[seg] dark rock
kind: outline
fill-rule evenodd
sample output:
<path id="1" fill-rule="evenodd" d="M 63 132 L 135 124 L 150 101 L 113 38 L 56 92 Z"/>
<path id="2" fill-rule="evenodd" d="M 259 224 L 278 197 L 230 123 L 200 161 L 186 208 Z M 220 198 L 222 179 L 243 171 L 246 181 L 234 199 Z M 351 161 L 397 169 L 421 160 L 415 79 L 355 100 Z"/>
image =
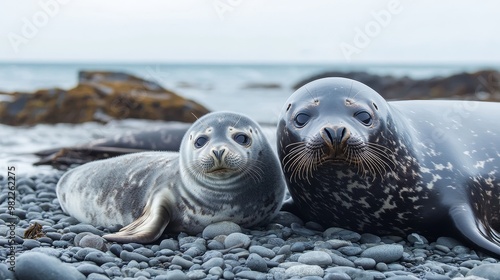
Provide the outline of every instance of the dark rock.
<path id="1" fill-rule="evenodd" d="M 84 263 L 84 264 L 78 266 L 77 269 L 80 272 L 85 275 L 90 275 L 88 274 L 95 273 L 104 274 L 104 270 L 100 267 L 96 265 L 88 263 Z"/>
<path id="2" fill-rule="evenodd" d="M 71 265 L 62 263 L 61 261 L 54 257 L 46 255 L 42 253 L 34 252 L 27 252 L 20 255 L 17 261 L 15 275 L 18 280 L 48 280 L 55 279 L 53 280 L 62 279 L 86 279 L 84 275 Z"/>
<path id="3" fill-rule="evenodd" d="M 109 262 L 114 262 L 115 259 L 112 257 L 103 253 L 104 252 L 98 252 L 92 251 L 87 254 L 84 259 L 86 261 L 90 261 L 95 263 L 99 265 L 102 265 Z"/>
<path id="4" fill-rule="evenodd" d="M 250 244 L 250 238 L 245 234 L 236 232 L 229 235 L 225 238 L 224 243 L 224 244 L 226 248 L 230 248 L 234 246 L 239 246 L 245 248 L 247 248 Z"/>
<path id="5" fill-rule="evenodd" d="M 79 225 L 74 225 L 69 227 L 69 230 L 74 233 L 81 233 L 88 232 L 92 233 L 96 235 L 102 236 L 103 234 L 104 233 L 93 226 L 88 224 L 77 224 Z"/>
<path id="6" fill-rule="evenodd" d="M 102 237 L 92 234 L 87 235 L 83 236 L 79 242 L 79 246 L 84 248 L 87 247 L 97 249 L 103 251 L 107 250 L 106 249 L 105 241 Z"/>
<path id="7" fill-rule="evenodd" d="M 241 232 L 241 227 L 238 225 L 232 222 L 226 221 L 221 221 L 223 222 L 214 223 L 209 225 L 204 229 L 202 234 L 203 238 L 207 239 L 211 239 L 219 235 L 228 235 L 232 233 L 239 232 Z"/>
<path id="8" fill-rule="evenodd" d="M 6 264 L 2 263 L 0 263 L 0 279 L 14 279 L 14 275 L 12 271 L 10 271 L 8 266 Z"/>
<path id="9" fill-rule="evenodd" d="M 263 280 L 267 279 L 267 277 L 265 273 L 254 271 L 241 271 L 237 273 L 236 272 L 236 277 L 238 277 L 238 279 L 244 279 L 259 280 Z"/>
<path id="10" fill-rule="evenodd" d="M 332 259 L 328 253 L 321 251 L 311 251 L 303 254 L 299 257 L 298 262 L 305 264 L 314 265 L 324 266 L 328 266 L 332 264 Z"/>
<path id="11" fill-rule="evenodd" d="M 468 272 L 467 276 L 475 276 L 484 278 L 490 280 L 500 280 L 500 264 L 483 264 L 472 269 Z"/>
<path id="12" fill-rule="evenodd" d="M 453 238 L 449 237 L 440 237 L 436 240 L 436 243 L 437 245 L 441 245 L 446 247 L 450 249 L 452 249 L 456 246 L 457 246 L 462 244 L 457 240 Z"/>
<path id="13" fill-rule="evenodd" d="M 138 262 L 143 262 L 141 261 L 147 262 L 150 260 L 146 257 L 138 253 L 130 252 L 123 250 L 120 254 L 120 258 L 125 261 L 129 261 L 134 260 Z"/>
<path id="14" fill-rule="evenodd" d="M 438 77 L 426 79 L 412 79 L 408 77 L 399 77 L 375 75 L 364 72 L 328 72 L 316 75 L 299 82 L 293 87 L 296 89 L 309 82 L 318 79 L 328 77 L 343 77 L 353 79 L 369 86 L 382 95 L 384 98 L 389 99 L 403 100 L 408 99 L 433 99 L 437 98 L 442 99 L 461 99 L 487 101 L 500 101 L 500 73 L 492 70 L 484 70 L 472 73 L 461 73 L 452 75 L 448 77 Z"/>
<path id="15" fill-rule="evenodd" d="M 163 239 L 160 244 L 160 250 L 167 249 L 174 251 L 179 250 L 179 242 L 175 241 L 177 240 L 169 239 Z"/>
<path id="16" fill-rule="evenodd" d="M 246 262 L 246 266 L 252 270 L 255 271 L 263 272 L 267 272 L 268 267 L 265 261 L 262 257 L 257 254 L 253 253 L 251 253 L 247 259 Z"/>
<path id="17" fill-rule="evenodd" d="M 377 263 L 379 262 L 390 263 L 399 260 L 403 255 L 403 246 L 399 245 L 390 245 L 384 244 L 386 245 L 380 245 L 372 247 L 367 249 L 361 253 L 361 257 L 370 258 L 374 259 Z"/>
<path id="18" fill-rule="evenodd" d="M 262 257 L 266 257 L 270 259 L 274 257 L 276 255 L 274 251 L 270 249 L 266 248 L 262 246 L 252 246 L 249 248 L 249 252 L 251 253 L 255 253 L 261 256 Z"/>
<path id="19" fill-rule="evenodd" d="M 106 122 L 115 119 L 135 118 L 173 121 L 192 122 L 196 119 L 193 115 L 200 117 L 209 111 L 201 105 L 193 101 L 184 98 L 166 89 L 155 83 L 125 73 L 109 72 L 93 72 L 81 71 L 79 75 L 79 85 L 69 90 L 64 90 L 58 88 L 39 90 L 34 93 L 26 93 L 16 92 L 2 95 L 6 96 L 0 104 L 0 123 L 11 125 L 31 125 L 39 123 L 78 123 L 92 121 Z"/>

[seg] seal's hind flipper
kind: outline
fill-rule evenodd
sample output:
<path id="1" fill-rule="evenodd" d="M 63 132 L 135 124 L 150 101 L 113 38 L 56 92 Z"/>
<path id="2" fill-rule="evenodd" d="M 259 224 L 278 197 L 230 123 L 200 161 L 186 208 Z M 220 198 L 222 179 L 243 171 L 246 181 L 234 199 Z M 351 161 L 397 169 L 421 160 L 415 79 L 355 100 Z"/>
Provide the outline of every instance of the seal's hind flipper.
<path id="1" fill-rule="evenodd" d="M 462 235 L 465 239 L 474 245 L 500 258 L 500 234 L 476 217 L 475 213 L 467 203 L 464 203 L 451 207 L 449 213 L 456 228 Z"/>
<path id="2" fill-rule="evenodd" d="M 166 199 L 159 194 L 154 198 L 150 199 L 144 209 L 143 214 L 133 222 L 126 226 L 116 233 L 104 235 L 103 238 L 109 241 L 113 241 L 123 243 L 135 242 L 144 244 L 153 242 L 160 237 L 170 221 L 170 214 L 166 207 L 167 203 Z"/>

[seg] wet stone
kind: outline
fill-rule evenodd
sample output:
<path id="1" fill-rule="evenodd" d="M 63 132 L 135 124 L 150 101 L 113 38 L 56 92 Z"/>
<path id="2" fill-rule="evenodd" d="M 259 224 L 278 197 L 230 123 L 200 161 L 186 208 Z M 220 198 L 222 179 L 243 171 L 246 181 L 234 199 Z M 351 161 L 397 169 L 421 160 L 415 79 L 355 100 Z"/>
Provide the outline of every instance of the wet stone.
<path id="1" fill-rule="evenodd" d="M 187 272 L 186 275 L 189 279 L 203 279 L 207 276 L 206 275 L 203 270 L 194 270 Z"/>
<path id="2" fill-rule="evenodd" d="M 122 252 L 123 249 L 122 248 L 119 244 L 114 244 L 110 246 L 109 251 L 115 255 L 115 256 L 119 257 L 121 252 Z"/>
<path id="3" fill-rule="evenodd" d="M 291 245 L 290 250 L 293 252 L 303 252 L 306 248 L 305 249 L 305 244 L 302 242 L 296 242 Z"/>
<path id="4" fill-rule="evenodd" d="M 146 248 L 142 247 L 143 248 L 138 248 L 133 251 L 134 252 L 142 255 L 148 258 L 150 258 L 154 256 L 156 254 L 150 249 Z"/>
<path id="5" fill-rule="evenodd" d="M 360 243 L 367 244 L 365 243 L 372 244 L 373 244 L 381 242 L 381 238 L 378 236 L 373 234 L 367 233 L 363 233 L 365 234 L 361 234 Z"/>
<path id="6" fill-rule="evenodd" d="M 115 259 L 112 257 L 103 253 L 104 252 L 95 252 L 95 251 L 87 254 L 84 259 L 86 261 L 90 261 L 96 263 L 97 265 L 101 265 L 108 262 L 114 262 Z"/>
<path id="7" fill-rule="evenodd" d="M 339 248 L 338 251 L 347 256 L 354 256 L 359 255 L 364 250 L 359 247 L 355 246 L 347 246 L 345 247 Z"/>
<path id="8" fill-rule="evenodd" d="M 330 254 L 331 260 L 332 258 L 332 263 L 337 265 L 340 266 L 354 267 L 354 263 L 350 260 L 338 255 L 334 254 Z"/>
<path id="9" fill-rule="evenodd" d="M 40 247 L 40 242 L 36 240 L 30 239 L 25 239 L 23 243 L 23 248 L 27 249 L 28 250 L 35 248 Z"/>
<path id="10" fill-rule="evenodd" d="M 352 242 L 343 240 L 335 239 L 325 241 L 328 243 L 332 246 L 332 249 L 338 249 L 342 247 L 351 246 L 352 244 Z"/>
<path id="11" fill-rule="evenodd" d="M 436 244 L 444 246 L 450 249 L 453 249 L 455 246 L 462 245 L 460 242 L 453 238 L 449 237 L 440 237 L 436 240 Z"/>
<path id="12" fill-rule="evenodd" d="M 236 246 L 240 246 L 243 248 L 247 248 L 250 244 L 250 239 L 246 234 L 240 233 L 232 233 L 225 238 L 224 243 L 224 244 L 226 248 L 230 248 Z"/>
<path id="13" fill-rule="evenodd" d="M 211 239 L 217 236 L 222 235 L 229 235 L 232 233 L 241 233 L 241 227 L 235 223 L 227 221 L 224 221 L 220 222 L 208 225 L 203 231 L 202 233 L 202 237 L 206 239 Z"/>
<path id="14" fill-rule="evenodd" d="M 312 236 L 316 234 L 316 232 L 312 230 L 305 228 L 301 225 L 296 223 L 292 223 L 291 226 L 292 232 L 298 235 L 307 236 Z"/>
<path id="15" fill-rule="evenodd" d="M 104 235 L 102 234 L 104 233 L 93 226 L 88 224 L 76 224 L 78 225 L 73 225 L 69 227 L 70 232 L 78 233 L 87 232 L 89 232 L 100 236 Z"/>
<path id="16" fill-rule="evenodd" d="M 322 267 L 328 266 L 332 264 L 332 259 L 328 253 L 320 251 L 310 251 L 312 252 L 307 252 L 303 254 L 298 258 L 298 262 L 305 264 L 324 266 Z"/>
<path id="17" fill-rule="evenodd" d="M 140 254 L 123 250 L 120 254 L 120 258 L 125 261 L 130 261 L 134 260 L 140 262 L 148 262 L 149 260 L 148 258 Z"/>
<path id="18" fill-rule="evenodd" d="M 445 253 L 449 253 L 451 251 L 450 248 L 446 247 L 447 246 L 437 244 L 435 247 L 435 249 Z"/>
<path id="19" fill-rule="evenodd" d="M 350 280 L 352 279 L 348 274 L 344 273 L 327 273 L 324 278 L 324 280 Z"/>
<path id="20" fill-rule="evenodd" d="M 193 262 L 185 259 L 179 256 L 174 256 L 174 257 L 171 262 L 173 264 L 181 266 L 183 269 L 187 269 L 191 268 L 194 264 Z"/>
<path id="21" fill-rule="evenodd" d="M 204 271 L 207 271 L 213 267 L 221 267 L 224 265 L 224 261 L 222 258 L 218 257 L 214 258 L 213 258 L 202 264 L 202 268 L 206 270 Z"/>
<path id="22" fill-rule="evenodd" d="M 70 280 L 74 279 L 79 280 L 84 280 L 85 276 L 74 267 L 68 264 L 63 263 L 57 258 L 37 252 L 28 252 L 21 254 L 17 260 L 15 275 L 18 280 L 23 280 L 28 279 L 32 280 L 61 279 L 66 279 Z"/>
<path id="23" fill-rule="evenodd" d="M 45 234 L 47 235 L 46 236 L 51 239 L 54 240 L 60 240 L 62 236 L 60 233 L 56 232 L 49 232 Z"/>
<path id="24" fill-rule="evenodd" d="M 214 275 L 220 277 L 223 273 L 223 272 L 222 268 L 218 267 L 214 267 L 210 269 L 208 273 L 211 275 Z"/>
<path id="25" fill-rule="evenodd" d="M 254 253 L 251 253 L 247 259 L 245 265 L 254 271 L 265 272 L 266 272 L 268 268 L 266 263 L 264 259 L 259 255 Z"/>
<path id="26" fill-rule="evenodd" d="M 374 259 L 368 258 L 358 258 L 354 260 L 354 265 L 357 266 L 361 267 L 366 270 L 375 268 L 376 264 L 376 262 Z"/>
<path id="27" fill-rule="evenodd" d="M 467 274 L 467 276 L 472 276 L 481 277 L 490 280 L 500 280 L 500 264 L 485 264 L 481 265 L 471 269 Z"/>
<path id="28" fill-rule="evenodd" d="M 92 248 L 103 251 L 107 250 L 106 249 L 105 242 L 104 238 L 101 237 L 93 234 L 89 234 L 82 237 L 79 242 L 79 246 L 83 248 L 87 247 Z"/>
<path id="29" fill-rule="evenodd" d="M 324 271 L 320 266 L 316 265 L 308 265 L 302 264 L 304 265 L 295 265 L 288 268 L 287 268 L 285 273 L 286 277 L 294 277 L 298 276 L 299 277 L 314 276 L 318 276 L 322 277 L 324 275 Z"/>
<path id="30" fill-rule="evenodd" d="M 265 273 L 254 271 L 243 271 L 236 273 L 236 275 L 234 275 L 240 279 L 260 280 L 264 280 L 267 279 L 267 275 Z"/>
<path id="31" fill-rule="evenodd" d="M 180 270 L 173 270 L 167 272 L 164 279 L 171 280 L 181 280 L 194 279 L 189 277 L 185 274 L 185 273 Z M 193 278 L 196 279 L 200 279 L 198 278 Z"/>
<path id="32" fill-rule="evenodd" d="M 251 253 L 255 253 L 261 256 L 262 257 L 272 258 L 276 255 L 274 251 L 265 247 L 256 245 L 258 246 L 250 246 L 249 251 Z"/>
<path id="33" fill-rule="evenodd" d="M 46 255 L 52 256 L 57 258 L 61 257 L 61 251 L 53 248 L 43 247 L 38 247 L 40 248 L 35 248 L 30 251 L 31 252 L 37 252 L 42 253 Z"/>
<path id="34" fill-rule="evenodd" d="M 92 273 L 87 276 L 87 280 L 109 280 L 110 278 L 105 275 L 96 273 Z"/>
<path id="35" fill-rule="evenodd" d="M 403 246 L 399 245 L 389 245 L 385 244 L 383 245 L 378 245 L 367 249 L 361 253 L 361 257 L 371 258 L 378 262 L 390 263 L 399 260 L 403 255 Z"/>
<path id="36" fill-rule="evenodd" d="M 220 242 L 216 240 L 210 240 L 207 245 L 207 248 L 210 250 L 221 250 L 225 248 L 223 243 Z"/>
<path id="37" fill-rule="evenodd" d="M 78 266 L 77 269 L 80 272 L 85 275 L 88 275 L 92 273 L 96 273 L 101 274 L 105 273 L 103 269 L 100 267 L 96 265 L 88 263 L 84 263 L 84 264 Z"/>

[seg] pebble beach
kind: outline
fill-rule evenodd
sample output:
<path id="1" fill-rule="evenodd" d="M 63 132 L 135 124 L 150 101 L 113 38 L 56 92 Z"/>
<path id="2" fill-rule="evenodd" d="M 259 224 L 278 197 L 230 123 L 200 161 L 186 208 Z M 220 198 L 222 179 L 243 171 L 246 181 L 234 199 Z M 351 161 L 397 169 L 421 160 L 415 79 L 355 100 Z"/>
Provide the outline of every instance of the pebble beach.
<path id="1" fill-rule="evenodd" d="M 311 279 L 346 279 L 391 279 L 396 280 L 427 279 L 434 280 L 457 279 L 500 279 L 500 265 L 497 260 L 473 250 L 450 237 L 441 237 L 436 240 L 428 240 L 423 236 L 411 233 L 407 236 L 379 236 L 368 233 L 361 233 L 339 228 L 324 228 L 317 223 L 301 220 L 288 212 L 280 212 L 272 223 L 262 228 L 244 229 L 231 222 L 223 222 L 206 227 L 202 233 L 192 236 L 182 233 L 164 236 L 154 244 L 120 244 L 107 241 L 100 236 L 119 228 L 104 228 L 80 223 L 62 211 L 55 193 L 56 184 L 64 171 L 55 171 L 46 174 L 16 177 L 16 208 L 9 213 L 7 187 L 9 178 L 0 175 L 2 190 L 0 197 L 0 247 L 0 279 Z M 42 226 L 38 236 L 31 238 L 25 237 L 26 228 L 36 223 Z"/>

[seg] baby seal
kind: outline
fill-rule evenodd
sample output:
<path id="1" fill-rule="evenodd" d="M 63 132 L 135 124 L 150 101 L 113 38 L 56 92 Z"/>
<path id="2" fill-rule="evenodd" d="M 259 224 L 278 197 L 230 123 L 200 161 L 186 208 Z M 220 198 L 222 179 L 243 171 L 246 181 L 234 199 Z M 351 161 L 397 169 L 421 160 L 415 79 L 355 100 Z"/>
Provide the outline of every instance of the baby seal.
<path id="1" fill-rule="evenodd" d="M 325 78 L 306 84 L 290 96 L 281 112 L 277 133 L 278 151 L 293 203 L 285 205 L 285 209 L 293 209 L 302 217 L 319 222 L 326 226 L 337 226 L 359 231 L 381 234 L 408 234 L 414 232 L 436 236 L 445 234 L 461 237 L 478 247 L 500 257 L 500 124 L 500 103 L 457 101 L 402 101 L 388 102 L 372 89 L 361 83 L 346 78 Z"/>
<path id="2" fill-rule="evenodd" d="M 165 230 L 169 232 L 186 232 L 192 234 L 200 233 L 208 224 L 220 221 L 232 221 L 244 227 L 252 227 L 269 221 L 279 209 L 284 196 L 285 184 L 280 165 L 276 155 L 262 133 L 260 126 L 252 120 L 239 114 L 227 112 L 219 112 L 206 115 L 193 124 L 183 138 L 179 153 L 169 152 L 147 152 L 131 154 L 84 164 L 64 174 L 57 186 L 57 196 L 63 210 L 80 221 L 97 226 L 109 227 L 117 224 L 126 225 L 119 232 L 103 236 L 109 241 L 149 243 L 157 240 Z"/>

